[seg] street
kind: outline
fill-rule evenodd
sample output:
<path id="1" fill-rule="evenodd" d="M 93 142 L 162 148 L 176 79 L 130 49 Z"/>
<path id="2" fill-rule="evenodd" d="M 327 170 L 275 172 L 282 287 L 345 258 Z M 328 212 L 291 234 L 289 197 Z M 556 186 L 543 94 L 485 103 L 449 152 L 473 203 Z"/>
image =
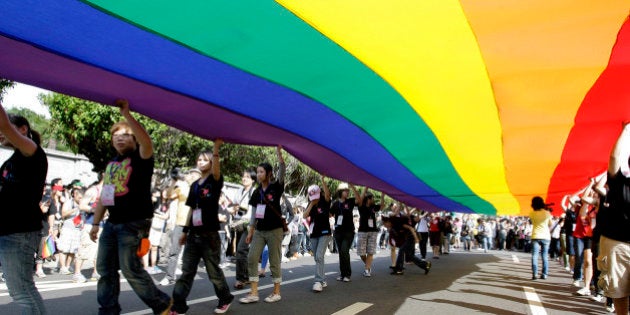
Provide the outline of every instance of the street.
<path id="1" fill-rule="evenodd" d="M 335 281 L 338 271 L 337 255 L 326 256 L 326 269 L 328 285 L 320 294 L 311 291 L 314 264 L 313 257 L 304 257 L 283 264 L 282 301 L 270 304 L 261 300 L 273 290 L 269 270 L 260 283 L 261 302 L 247 305 L 236 302 L 248 292 L 248 288 L 237 290 L 232 288 L 234 281 L 234 265 L 224 270 L 235 300 L 228 313 L 254 312 L 258 314 L 335 314 L 340 315 L 363 314 L 447 314 L 606 314 L 603 305 L 572 294 L 578 289 L 571 286 L 571 276 L 555 261 L 550 261 L 550 277 L 546 280 L 531 280 L 530 254 L 507 251 L 492 251 L 486 254 L 475 249 L 471 252 L 455 251 L 438 259 L 428 259 L 434 264 L 429 274 L 414 265 L 406 265 L 405 275 L 389 275 L 389 250 L 381 250 L 375 257 L 371 279 L 362 276 L 363 264 L 355 253 L 351 252 L 353 272 L 352 281 L 347 283 Z M 49 314 L 97 314 L 96 282 L 72 283 L 70 275 L 60 275 L 47 269 L 48 276 L 43 279 L 36 278 L 36 283 L 44 299 Z M 216 297 L 203 269 L 200 269 L 188 300 L 190 309 L 186 314 L 210 314 L 216 305 Z M 151 312 L 123 280 L 120 301 L 124 314 L 150 314 Z M 19 308 L 12 302 L 4 283 L 0 283 L 0 314 L 19 314 Z M 168 294 L 172 293 L 173 285 L 160 288 Z M 153 275 L 156 282 L 162 279 L 164 274 Z M 92 270 L 84 270 L 84 275 L 89 276 Z"/>

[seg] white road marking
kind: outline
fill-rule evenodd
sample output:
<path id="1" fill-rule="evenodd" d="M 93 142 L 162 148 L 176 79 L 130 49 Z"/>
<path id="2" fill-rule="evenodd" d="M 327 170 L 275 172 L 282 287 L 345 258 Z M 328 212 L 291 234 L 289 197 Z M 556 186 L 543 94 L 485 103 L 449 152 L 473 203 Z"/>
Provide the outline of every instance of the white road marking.
<path id="1" fill-rule="evenodd" d="M 521 263 L 520 262 L 519 258 L 515 255 L 512 255 L 512 258 L 513 262 L 517 263 Z"/>
<path id="2" fill-rule="evenodd" d="M 523 287 L 526 299 L 530 307 L 531 313 L 533 315 L 547 315 L 546 311 L 536 292 L 534 288 L 530 287 Z"/>
<path id="3" fill-rule="evenodd" d="M 332 314 L 333 315 L 353 315 L 358 313 L 372 306 L 374 304 L 369 303 L 357 302 L 347 307 Z"/>
<path id="4" fill-rule="evenodd" d="M 217 300 L 216 295 L 214 296 L 187 301 L 187 304 L 190 305 L 202 303 L 210 301 Z M 308 276 L 306 277 L 299 278 L 281 282 L 281 285 L 284 285 L 313 279 L 313 276 Z M 123 315 L 138 315 L 151 314 L 154 312 L 150 309 L 147 309 L 128 313 L 124 313 Z M 242 294 L 249 293 L 250 289 L 245 289 L 237 291 L 231 292 L 235 297 Z M 273 284 L 267 284 L 269 285 L 259 286 L 258 288 L 259 292 L 264 289 L 273 288 Z M 335 274 L 338 272 L 329 272 L 325 274 L 328 275 Z M 234 302 L 237 302 L 236 297 Z"/>

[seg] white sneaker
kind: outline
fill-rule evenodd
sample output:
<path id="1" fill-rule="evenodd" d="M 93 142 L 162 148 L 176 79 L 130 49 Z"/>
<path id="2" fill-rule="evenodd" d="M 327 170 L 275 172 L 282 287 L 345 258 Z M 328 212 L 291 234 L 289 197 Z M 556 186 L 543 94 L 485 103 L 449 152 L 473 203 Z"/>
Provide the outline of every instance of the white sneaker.
<path id="1" fill-rule="evenodd" d="M 259 301 L 259 297 L 256 295 L 248 294 L 248 295 L 244 297 L 239 299 L 239 302 L 243 304 L 246 304 L 255 303 Z"/>
<path id="2" fill-rule="evenodd" d="M 74 274 L 72 278 L 72 281 L 76 283 L 83 283 L 87 282 L 87 279 L 81 274 Z"/>
<path id="3" fill-rule="evenodd" d="M 363 276 L 366 277 L 371 277 L 371 273 L 370 270 L 366 269 L 365 271 L 364 269 Z"/>
<path id="4" fill-rule="evenodd" d="M 182 274 L 182 270 L 179 268 L 177 268 L 175 272 L 176 275 L 181 275 Z"/>
<path id="5" fill-rule="evenodd" d="M 574 280 L 572 284 L 574 287 L 581 287 L 580 280 Z"/>
<path id="6" fill-rule="evenodd" d="M 590 300 L 600 303 L 604 301 L 604 297 L 600 294 L 596 294 L 595 296 L 591 296 L 590 299 Z"/>
<path id="7" fill-rule="evenodd" d="M 59 270 L 59 274 L 66 275 L 70 275 L 71 273 L 68 268 L 62 267 Z"/>
<path id="8" fill-rule="evenodd" d="M 343 277 L 343 282 L 349 282 L 352 280 L 348 277 Z"/>
<path id="9" fill-rule="evenodd" d="M 174 281 L 170 280 L 166 277 L 165 277 L 158 283 L 162 286 L 165 286 L 170 285 L 174 283 Z"/>
<path id="10" fill-rule="evenodd" d="M 281 300 L 281 296 L 278 294 L 276 294 L 272 293 L 272 294 L 265 298 L 264 301 L 268 303 L 273 303 Z"/>
<path id="11" fill-rule="evenodd" d="M 589 296 L 591 295 L 591 291 L 587 288 L 585 287 L 581 289 L 576 292 L 577 295 L 584 296 Z"/>
<path id="12" fill-rule="evenodd" d="M 327 287 L 327 283 L 328 282 L 324 281 L 322 283 L 321 281 L 322 288 L 323 288 Z"/>
<path id="13" fill-rule="evenodd" d="M 290 261 L 290 259 L 284 256 L 283 256 L 281 260 L 281 262 L 285 263 Z"/>
<path id="14" fill-rule="evenodd" d="M 615 311 L 615 309 L 614 304 L 610 304 L 612 305 L 606 306 L 606 311 L 610 313 L 614 313 Z"/>
<path id="15" fill-rule="evenodd" d="M 321 292 L 323 289 L 323 287 L 321 283 L 319 282 L 315 282 L 313 285 L 312 290 L 315 292 Z"/>

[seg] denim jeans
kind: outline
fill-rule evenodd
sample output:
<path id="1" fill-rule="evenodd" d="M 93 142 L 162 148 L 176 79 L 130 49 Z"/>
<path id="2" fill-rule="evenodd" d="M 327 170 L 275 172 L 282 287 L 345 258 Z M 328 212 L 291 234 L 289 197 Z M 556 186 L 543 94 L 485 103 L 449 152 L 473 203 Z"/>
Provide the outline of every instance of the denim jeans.
<path id="1" fill-rule="evenodd" d="M 339 255 L 340 275 L 342 277 L 350 277 L 352 272 L 351 267 L 350 256 L 349 252 L 354 240 L 354 232 L 343 232 L 339 231 L 334 233 L 334 238 L 337 245 Z"/>
<path id="2" fill-rule="evenodd" d="M 179 243 L 179 241 L 183 232 L 183 226 L 176 225 L 171 233 L 171 246 L 169 250 L 168 259 L 168 264 L 166 270 L 166 278 L 170 281 L 175 281 L 175 274 L 177 266 L 179 255 L 181 251 L 181 247 L 182 247 Z"/>
<path id="3" fill-rule="evenodd" d="M 485 235 L 487 236 L 481 236 L 482 246 L 485 252 L 490 249 L 490 240 L 489 236 Z"/>
<path id="4" fill-rule="evenodd" d="M 41 241 L 40 231 L 32 231 L 34 232 L 17 233 L 0 236 L 0 260 L 9 293 L 13 299 L 22 309 L 22 314 L 46 314 L 46 310 L 42 298 L 34 284 L 33 277 L 34 265 L 35 267 L 34 256 Z"/>
<path id="5" fill-rule="evenodd" d="M 100 275 L 97 286 L 97 298 L 100 305 L 99 314 L 119 314 L 121 310 L 118 300 L 120 292 L 120 277 L 118 272 L 119 268 L 131 287 L 144 303 L 152 309 L 155 314 L 163 311 L 169 306 L 170 300 L 169 296 L 157 288 L 152 279 L 142 265 L 141 259 L 136 253 L 141 239 L 147 237 L 152 220 L 139 220 L 126 223 L 114 224 L 107 222 L 103 225 L 103 230 L 100 236 L 97 260 L 97 271 Z"/>
<path id="6" fill-rule="evenodd" d="M 538 271 L 538 260 L 539 252 L 542 256 L 542 261 L 543 265 L 542 272 L 543 277 L 548 275 L 548 252 L 550 241 L 545 239 L 531 239 L 532 245 L 532 275 L 537 277 Z"/>
<path id="7" fill-rule="evenodd" d="M 325 263 L 324 261 L 326 250 L 330 241 L 331 237 L 330 235 L 325 235 L 318 237 L 310 238 L 312 249 L 314 253 L 314 259 L 316 263 L 316 272 L 314 278 L 314 282 L 325 282 Z"/>
<path id="8" fill-rule="evenodd" d="M 251 241 L 248 257 L 248 266 L 249 282 L 259 282 L 258 271 L 258 263 L 265 245 L 268 245 L 270 269 L 272 276 L 272 281 L 279 284 L 282 280 L 281 267 L 281 245 L 284 235 L 281 227 L 276 229 L 267 231 L 255 230 L 255 231 Z"/>
<path id="9" fill-rule="evenodd" d="M 583 278 L 584 251 L 584 240 L 580 238 L 574 237 L 573 246 L 574 244 L 575 258 L 573 274 L 573 280 L 582 280 Z"/>
<path id="10" fill-rule="evenodd" d="M 415 239 L 412 237 L 407 237 L 404 242 L 400 247 L 397 255 L 396 264 L 396 270 L 402 271 L 404 268 L 404 261 L 411 261 L 419 267 L 425 269 L 427 265 L 426 261 L 422 260 L 415 255 Z"/>
<path id="11" fill-rule="evenodd" d="M 177 281 L 173 290 L 173 296 L 174 302 L 172 310 L 182 314 L 188 310 L 186 300 L 191 290 L 198 267 L 200 259 L 204 261 L 209 280 L 213 285 L 216 294 L 219 300 L 219 305 L 230 303 L 234 298 L 230 291 L 222 270 L 219 266 L 220 260 L 220 252 L 222 248 L 221 238 L 218 232 L 209 232 L 197 233 L 191 232 L 187 238 L 182 261 L 182 274 Z"/>

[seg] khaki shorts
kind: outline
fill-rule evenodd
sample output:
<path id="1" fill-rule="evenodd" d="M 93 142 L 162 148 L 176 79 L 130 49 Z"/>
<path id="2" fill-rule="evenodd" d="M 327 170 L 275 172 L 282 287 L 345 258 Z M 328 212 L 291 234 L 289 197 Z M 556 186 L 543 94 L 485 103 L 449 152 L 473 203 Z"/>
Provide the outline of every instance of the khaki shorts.
<path id="1" fill-rule="evenodd" d="M 601 272 L 598 282 L 598 286 L 604 290 L 605 296 L 613 298 L 622 298 L 630 296 L 630 243 L 617 241 L 601 236 L 600 243 L 600 252 L 597 261 L 597 267 Z"/>
<path id="2" fill-rule="evenodd" d="M 81 236 L 80 245 L 77 255 L 79 259 L 92 261 L 96 259 L 98 248 L 98 240 L 95 242 L 92 241 L 89 234 L 93 225 L 85 224 L 81 232 Z M 99 229 L 98 236 L 99 238 L 101 233 L 102 229 Z"/>

